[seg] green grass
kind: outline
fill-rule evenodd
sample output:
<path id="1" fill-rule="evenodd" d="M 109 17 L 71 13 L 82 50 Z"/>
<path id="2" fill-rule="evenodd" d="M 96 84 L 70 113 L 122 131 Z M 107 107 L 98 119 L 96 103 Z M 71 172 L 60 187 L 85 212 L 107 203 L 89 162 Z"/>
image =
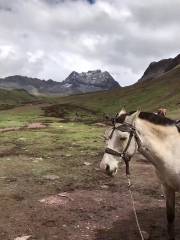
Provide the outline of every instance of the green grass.
<path id="1" fill-rule="evenodd" d="M 60 119 L 53 117 L 45 117 L 43 108 L 46 103 L 44 104 L 34 104 L 36 105 L 31 104 L 27 104 L 22 106 L 16 107 L 12 108 L 14 109 L 2 110 L 0 112 L 0 128 L 4 128 L 21 127 L 27 126 L 28 124 L 36 122 L 47 123 L 50 121 L 51 123 L 52 121 L 55 122 L 59 120 Z"/>
<path id="2" fill-rule="evenodd" d="M 69 185 L 76 186 L 82 185 L 85 181 L 88 182 L 87 186 L 94 184 L 95 176 L 89 173 L 90 169 L 92 170 L 97 159 L 97 155 L 103 151 L 104 145 L 102 138 L 104 132 L 104 128 L 93 125 L 84 124 L 83 122 L 72 122 L 62 123 L 57 119 L 43 116 L 41 106 L 24 106 L 5 111 L 1 111 L 1 126 L 5 127 L 10 126 L 15 123 L 20 126 L 35 121 L 48 121 L 49 123 L 48 127 L 44 129 L 30 130 L 26 129 L 17 131 L 1 132 L 0 145 L 0 178 L 14 178 L 21 182 L 21 186 L 16 188 L 16 192 L 26 191 L 24 189 L 29 189 L 28 191 L 32 192 L 33 197 L 37 197 L 37 195 L 53 192 L 56 188 L 64 188 Z M 2 194 L 9 195 L 11 191 L 15 191 L 11 187 L 14 183 L 9 182 L 9 187 L 7 190 L 7 184 L 0 180 L 0 195 Z M 59 176 L 59 180 L 57 180 L 55 185 L 49 185 L 49 181 L 45 181 L 43 177 L 49 174 L 54 174 Z M 92 166 L 88 167 L 84 165 L 84 161 L 88 161 L 92 163 Z M 43 189 L 39 190 L 39 186 L 36 181 L 43 183 Z M 34 185 L 29 184 L 30 180 Z M 49 186 L 48 189 L 44 186 Z"/>
<path id="3" fill-rule="evenodd" d="M 51 123 L 47 129 L 41 130 L 26 130 L 7 132 L 1 134 L 1 142 L 4 146 L 10 143 L 17 146 L 17 150 L 19 153 L 19 148 L 21 149 L 20 153 L 27 154 L 34 156 L 35 155 L 39 157 L 45 157 L 53 155 L 56 150 L 59 152 L 63 148 L 63 155 L 66 156 L 70 152 L 71 155 L 79 155 L 80 151 L 86 154 L 90 153 L 97 150 L 101 147 L 102 141 L 100 135 L 104 135 L 103 134 L 102 128 L 98 128 L 94 126 L 89 126 L 85 124 L 81 123 Z"/>
<path id="4" fill-rule="evenodd" d="M 41 120 L 41 116 L 43 113 L 39 105 L 28 105 L 24 106 L 18 107 L 12 109 L 0 111 L 0 128 L 15 127 L 21 127 L 28 124 L 32 122 Z"/>
<path id="5" fill-rule="evenodd" d="M 4 146 L 0 150 L 1 155 L 3 153 L 0 163 L 2 167 L 2 171 L 0 171 L 0 175 L 11 175 L 15 177 L 21 175 L 23 176 L 26 171 L 28 176 L 41 177 L 46 174 L 54 174 L 65 177 L 68 182 L 73 179 L 73 175 L 77 178 L 84 161 L 93 158 L 100 151 L 102 151 L 104 143 L 102 139 L 104 128 L 100 128 L 94 125 L 89 125 L 82 122 L 68 122 L 66 123 L 60 122 L 58 118 L 52 117 L 47 117 L 43 115 L 42 105 L 27 105 L 4 111 L 1 111 L 0 118 L 0 127 L 21 127 L 33 122 L 48 122 L 48 127 L 44 129 L 31 130 L 27 129 L 16 131 L 2 132 L 0 140 L 0 146 Z M 32 161 L 37 158 L 41 158 L 44 160 L 37 162 Z M 66 170 L 68 166 L 70 167 L 74 166 L 73 171 Z M 62 184 L 66 186 L 66 181 Z M 66 176 L 67 173 L 70 177 Z"/>

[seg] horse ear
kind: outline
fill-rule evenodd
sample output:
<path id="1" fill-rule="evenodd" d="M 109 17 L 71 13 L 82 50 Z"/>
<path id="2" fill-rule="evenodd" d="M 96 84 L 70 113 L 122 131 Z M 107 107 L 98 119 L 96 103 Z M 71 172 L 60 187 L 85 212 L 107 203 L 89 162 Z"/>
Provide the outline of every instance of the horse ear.
<path id="1" fill-rule="evenodd" d="M 121 114 L 126 114 L 126 111 L 124 107 L 123 107 L 119 113 L 118 116 L 123 115 Z"/>
<path id="2" fill-rule="evenodd" d="M 138 117 L 140 113 L 140 110 L 138 110 L 129 116 L 127 118 L 126 122 L 133 125 L 133 124 Z"/>

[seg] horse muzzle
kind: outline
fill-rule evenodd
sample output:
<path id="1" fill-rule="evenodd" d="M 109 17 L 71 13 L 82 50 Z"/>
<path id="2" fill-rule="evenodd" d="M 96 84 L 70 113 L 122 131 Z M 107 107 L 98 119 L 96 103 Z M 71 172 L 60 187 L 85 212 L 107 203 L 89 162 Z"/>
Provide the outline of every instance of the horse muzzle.
<path id="1" fill-rule="evenodd" d="M 114 177 L 115 176 L 117 172 L 117 168 L 116 167 L 112 169 L 111 169 L 109 165 L 107 163 L 106 168 L 106 172 L 109 176 Z"/>

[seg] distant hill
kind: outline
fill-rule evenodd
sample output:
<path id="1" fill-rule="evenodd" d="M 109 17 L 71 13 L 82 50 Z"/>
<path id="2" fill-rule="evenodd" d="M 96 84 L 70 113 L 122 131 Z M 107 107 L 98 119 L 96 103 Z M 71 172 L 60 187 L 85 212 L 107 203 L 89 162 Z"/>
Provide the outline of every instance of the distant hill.
<path id="1" fill-rule="evenodd" d="M 159 77 L 171 70 L 180 64 L 180 54 L 175 57 L 176 58 L 163 59 L 157 62 L 152 62 L 145 71 L 143 75 L 139 81 L 140 82 L 154 79 Z"/>
<path id="2" fill-rule="evenodd" d="M 88 108 L 89 109 L 94 110 L 102 114 L 109 114 L 112 116 L 117 112 L 124 106 L 128 111 L 132 110 L 141 109 L 145 111 L 154 111 L 161 107 L 166 107 L 171 116 L 176 118 L 180 118 L 180 65 L 177 66 L 168 71 L 161 75 L 155 78 L 142 81 L 130 86 L 112 90 L 105 92 L 90 93 L 59 98 L 58 102 L 62 104 L 69 104 Z"/>
<path id="3" fill-rule="evenodd" d="M 27 91 L 23 90 L 10 90 L 0 89 L 0 110 L 11 108 L 15 106 L 23 105 L 28 103 L 32 103 L 39 102 L 41 99 L 28 93 Z"/>
<path id="4" fill-rule="evenodd" d="M 15 75 L 17 76 L 12 76 L 0 79 L 0 88 L 7 89 L 23 89 L 34 95 L 62 95 L 60 96 L 75 94 L 90 92 L 94 92 L 98 91 L 114 89 L 115 88 L 119 88 L 120 86 L 114 79 L 107 71 L 103 72 L 100 70 L 96 70 L 94 71 L 90 71 L 81 73 L 73 72 L 62 82 L 58 82 L 51 80 L 46 81 L 35 78 L 31 78 L 23 76 Z"/>
<path id="5" fill-rule="evenodd" d="M 167 108 L 171 117 L 180 118 L 180 54 L 176 58 L 165 59 L 158 62 L 151 63 L 140 80 L 136 84 L 126 87 L 120 87 L 118 83 L 111 77 L 109 73 L 98 70 L 85 73 L 72 72 L 62 83 L 55 82 L 51 80 L 47 81 L 19 76 L 15 76 L 0 80 L 0 85 L 6 81 L 10 83 L 10 85 L 5 85 L 12 87 L 11 84 L 15 84 L 20 87 L 29 88 L 29 92 L 39 91 L 37 93 L 47 93 L 47 88 L 49 93 L 57 93 L 62 97 L 49 98 L 56 104 L 62 104 L 63 108 L 68 105 L 77 107 L 74 109 L 88 109 L 96 112 L 101 117 L 105 114 L 113 115 L 120 110 L 121 107 L 125 106 L 129 110 L 141 109 L 145 111 L 154 111 L 161 107 Z M 0 90 L 0 102 L 7 101 L 16 102 L 20 98 L 19 102 L 32 100 L 34 97 L 25 91 L 13 90 L 11 95 L 9 91 L 4 90 Z M 66 91 L 66 95 L 71 94 L 71 96 L 61 96 L 64 94 L 60 91 Z M 22 99 L 22 92 L 24 97 Z M 88 90 L 91 93 L 87 93 Z"/>

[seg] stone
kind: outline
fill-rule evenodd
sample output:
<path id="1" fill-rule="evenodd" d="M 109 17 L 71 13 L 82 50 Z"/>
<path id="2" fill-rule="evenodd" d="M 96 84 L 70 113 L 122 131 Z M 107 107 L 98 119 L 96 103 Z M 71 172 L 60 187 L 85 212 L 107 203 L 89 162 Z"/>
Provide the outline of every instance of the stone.
<path id="1" fill-rule="evenodd" d="M 45 175 L 43 178 L 47 180 L 53 180 L 51 181 L 55 180 L 58 180 L 60 177 L 56 175 Z"/>
<path id="2" fill-rule="evenodd" d="M 15 238 L 14 240 L 27 240 L 31 238 L 33 236 L 29 235 L 25 235 L 27 236 L 23 236 Z"/>
<path id="3" fill-rule="evenodd" d="M 104 189 L 108 189 L 110 187 L 107 185 L 101 185 L 101 188 Z"/>
<path id="4" fill-rule="evenodd" d="M 92 163 L 84 161 L 86 162 L 82 163 L 86 166 L 88 166 L 92 165 Z"/>

